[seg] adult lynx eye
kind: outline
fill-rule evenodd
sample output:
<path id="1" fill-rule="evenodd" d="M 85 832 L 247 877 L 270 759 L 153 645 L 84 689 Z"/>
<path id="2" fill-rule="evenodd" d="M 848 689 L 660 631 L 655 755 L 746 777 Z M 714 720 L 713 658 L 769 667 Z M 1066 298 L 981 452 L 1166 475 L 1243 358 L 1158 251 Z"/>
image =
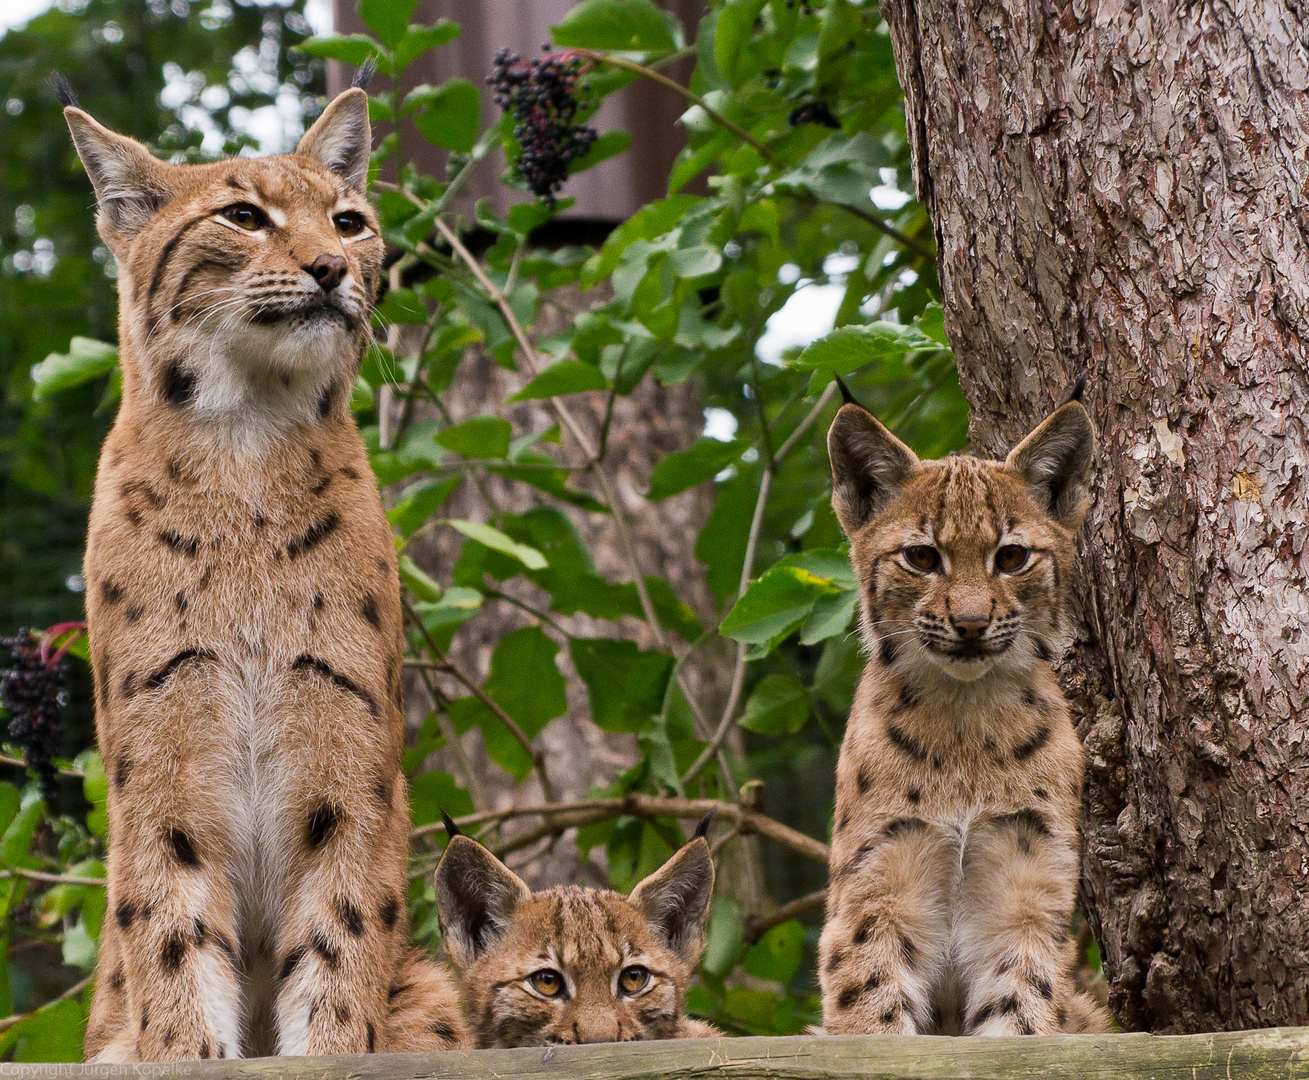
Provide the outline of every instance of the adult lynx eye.
<path id="1" fill-rule="evenodd" d="M 533 974 L 528 978 L 533 988 L 544 997 L 552 998 L 560 996 L 564 988 L 564 980 L 560 973 L 552 969 L 542 969 Z"/>
<path id="2" fill-rule="evenodd" d="M 247 203 L 239 203 L 227 207 L 220 211 L 221 215 L 230 222 L 247 231 L 257 231 L 265 227 L 267 223 L 267 218 L 259 208 Z"/>
<path id="3" fill-rule="evenodd" d="M 927 572 L 936 571 L 941 565 L 941 556 L 936 548 L 926 545 L 914 545 L 904 549 L 902 554 L 911 567 L 920 571 Z"/>
<path id="4" fill-rule="evenodd" d="M 995 557 L 995 566 L 997 570 L 1008 573 L 1016 571 L 1026 564 L 1030 554 L 1029 549 L 1019 545 L 1010 544 L 999 548 Z"/>
<path id="5" fill-rule="evenodd" d="M 365 230 L 366 224 L 362 215 L 356 212 L 348 211 L 335 215 L 334 223 L 340 235 L 347 238 L 359 235 Z"/>
<path id="6" fill-rule="evenodd" d="M 619 986 L 622 991 L 629 994 L 634 994 L 644 989 L 650 978 L 649 972 L 645 967 L 638 965 L 633 965 L 622 970 L 619 979 Z"/>

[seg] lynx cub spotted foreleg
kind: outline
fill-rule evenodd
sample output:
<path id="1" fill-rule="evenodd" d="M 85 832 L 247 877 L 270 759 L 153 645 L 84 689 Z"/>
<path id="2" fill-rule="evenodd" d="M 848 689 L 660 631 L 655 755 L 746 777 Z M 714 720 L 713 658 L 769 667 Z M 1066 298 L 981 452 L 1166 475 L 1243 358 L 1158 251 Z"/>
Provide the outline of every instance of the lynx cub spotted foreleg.
<path id="1" fill-rule="evenodd" d="M 384 249 L 364 188 L 370 148 L 366 93 L 354 88 L 329 105 L 293 154 L 192 166 L 166 164 L 67 102 L 66 117 L 99 199 L 98 228 L 119 264 L 122 405 L 99 462 L 85 566 L 98 739 L 109 777 L 108 904 L 85 1053 L 98 1062 L 449 1048 L 463 1041 L 453 986 L 442 970 L 409 954 L 404 942 L 408 808 L 402 772 L 401 619 L 395 549 L 374 478 L 347 403 L 364 347 Z"/>
<path id="2" fill-rule="evenodd" d="M 836 513 L 851 543 L 851 556 L 862 590 L 862 633 L 871 658 L 856 695 L 838 765 L 827 923 L 819 941 L 825 1030 L 832 1033 L 1027 1034 L 1106 1029 L 1108 1017 L 1073 988 L 1069 928 L 1075 894 L 1083 755 L 1049 662 L 1063 623 L 1075 534 L 1084 514 L 1092 448 L 1092 426 L 1080 403 L 1070 400 L 1001 463 L 962 457 L 923 462 L 856 403 L 841 408 L 829 434 Z"/>

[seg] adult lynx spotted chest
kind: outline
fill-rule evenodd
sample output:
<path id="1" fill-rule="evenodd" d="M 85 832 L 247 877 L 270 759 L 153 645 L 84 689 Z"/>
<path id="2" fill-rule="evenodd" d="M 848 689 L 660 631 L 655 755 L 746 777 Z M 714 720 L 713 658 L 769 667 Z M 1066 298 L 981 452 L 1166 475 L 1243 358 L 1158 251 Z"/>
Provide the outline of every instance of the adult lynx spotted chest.
<path id="1" fill-rule="evenodd" d="M 829 1033 L 1023 1034 L 1105 1030 L 1108 1017 L 1072 984 L 1069 927 L 1075 895 L 1083 754 L 1049 661 L 1064 626 L 1076 531 L 1085 511 L 1093 439 L 1089 417 L 1075 399 L 1051 415 L 1003 463 L 960 456 L 924 463 L 858 404 L 843 405 L 829 433 L 834 509 L 847 536 L 862 595 L 862 632 L 871 658 L 859 686 L 839 758 L 827 920 L 819 943 L 825 1027 Z"/>
<path id="2" fill-rule="evenodd" d="M 98 228 L 119 263 L 122 406 L 99 463 L 85 565 L 99 742 L 109 778 L 108 906 L 86 1047 L 91 1060 L 126 1061 L 445 1048 L 463 1038 L 455 993 L 442 972 L 406 949 L 404 922 L 408 809 L 402 770 L 401 617 L 394 545 L 347 401 L 368 329 L 384 249 L 364 190 L 370 143 L 366 94 L 356 88 L 336 98 L 291 155 L 190 166 L 167 165 L 66 102 L 66 117 L 99 199 Z"/>

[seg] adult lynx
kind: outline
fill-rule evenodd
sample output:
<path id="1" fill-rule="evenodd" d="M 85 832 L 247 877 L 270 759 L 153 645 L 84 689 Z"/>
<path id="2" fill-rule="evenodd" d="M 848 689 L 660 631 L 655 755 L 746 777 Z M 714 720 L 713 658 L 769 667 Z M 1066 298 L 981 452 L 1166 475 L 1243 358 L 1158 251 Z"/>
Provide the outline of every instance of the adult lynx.
<path id="1" fill-rule="evenodd" d="M 89 1059 L 104 1062 L 444 1048 L 463 1038 L 456 997 L 443 972 L 406 949 L 404 924 L 408 811 L 401 757 L 401 616 L 394 544 L 347 400 L 369 332 L 384 246 L 364 191 L 371 142 L 365 93 L 353 88 L 335 99 L 290 155 L 185 166 L 168 165 L 76 108 L 65 88 L 65 116 L 99 199 L 98 229 L 119 265 L 122 404 L 99 464 L 85 566 L 99 742 L 109 777 L 108 903 L 86 1049 Z"/>

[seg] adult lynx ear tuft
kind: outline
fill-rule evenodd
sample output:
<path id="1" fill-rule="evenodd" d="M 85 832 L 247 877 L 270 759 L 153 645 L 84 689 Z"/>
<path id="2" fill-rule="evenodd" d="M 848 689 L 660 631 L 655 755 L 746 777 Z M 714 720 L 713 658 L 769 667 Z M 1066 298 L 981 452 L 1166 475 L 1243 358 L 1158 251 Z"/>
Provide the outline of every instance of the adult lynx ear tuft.
<path id="1" fill-rule="evenodd" d="M 889 502 L 919 463 L 917 456 L 861 405 L 851 403 L 841 406 L 828 433 L 828 447 L 833 476 L 833 508 L 846 535 L 851 537 Z"/>
<path id="2" fill-rule="evenodd" d="M 674 952 L 689 964 L 695 965 L 703 949 L 704 935 L 713 893 L 714 869 L 707 838 L 697 835 L 672 856 L 664 866 L 640 882 L 629 895 L 629 902 L 639 910 Z"/>
<path id="3" fill-rule="evenodd" d="M 362 193 L 366 187 L 371 147 L 371 130 L 368 115 L 368 96 L 362 88 L 353 87 L 336 96 L 300 141 L 295 152 L 315 159 L 342 178 L 352 188 Z"/>
<path id="4" fill-rule="evenodd" d="M 74 104 L 65 103 L 64 113 L 75 147 L 95 190 L 98 206 L 97 227 L 108 246 L 118 254 L 172 197 L 172 190 L 167 178 L 170 166 L 155 159 L 143 145 L 133 139 L 110 131 Z M 65 82 L 68 97 L 72 93 Z"/>
<path id="5" fill-rule="evenodd" d="M 1078 400 L 1071 400 L 1052 413 L 1008 455 L 1004 465 L 1027 483 L 1038 504 L 1064 527 L 1075 531 L 1083 520 L 1089 499 L 1089 477 L 1094 455 L 1094 431 L 1088 412 Z"/>
<path id="6" fill-rule="evenodd" d="M 456 835 L 449 840 L 435 874 L 435 889 L 442 931 L 442 941 L 454 965 L 461 970 L 465 969 L 507 930 L 517 907 L 531 900 L 531 892 L 523 881 L 480 844 L 465 835 Z"/>

